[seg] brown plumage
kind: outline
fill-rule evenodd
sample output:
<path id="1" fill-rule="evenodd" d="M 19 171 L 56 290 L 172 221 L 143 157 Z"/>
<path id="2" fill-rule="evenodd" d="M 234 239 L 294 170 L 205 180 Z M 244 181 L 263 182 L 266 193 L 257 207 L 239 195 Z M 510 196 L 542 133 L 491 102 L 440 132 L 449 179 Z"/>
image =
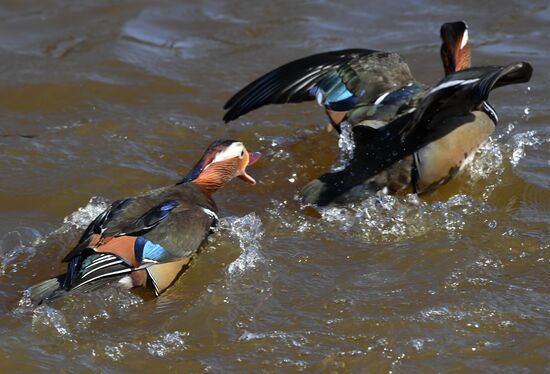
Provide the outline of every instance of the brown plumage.
<path id="1" fill-rule="evenodd" d="M 256 153 L 249 154 L 242 143 L 232 140 L 223 140 L 212 143 L 200 160 L 180 183 L 150 191 L 137 196 L 116 201 L 93 221 L 84 232 L 75 248 L 62 260 L 68 264 L 66 273 L 29 288 L 31 300 L 38 303 L 62 296 L 68 292 L 93 290 L 113 281 L 121 281 L 127 287 L 151 285 L 157 295 L 161 293 L 174 282 L 217 223 L 217 207 L 211 195 L 233 178 L 238 176 L 253 185 L 256 181 L 246 173 L 246 167 L 254 163 L 260 156 Z"/>

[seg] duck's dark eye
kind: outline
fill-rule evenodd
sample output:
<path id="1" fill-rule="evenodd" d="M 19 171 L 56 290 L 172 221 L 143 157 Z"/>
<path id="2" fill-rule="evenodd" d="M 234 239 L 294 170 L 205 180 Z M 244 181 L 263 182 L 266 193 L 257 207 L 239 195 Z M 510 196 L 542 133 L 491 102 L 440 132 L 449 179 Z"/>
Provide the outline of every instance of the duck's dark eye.
<path id="1" fill-rule="evenodd" d="M 244 155 L 244 150 L 242 150 L 240 154 L 241 159 Z"/>

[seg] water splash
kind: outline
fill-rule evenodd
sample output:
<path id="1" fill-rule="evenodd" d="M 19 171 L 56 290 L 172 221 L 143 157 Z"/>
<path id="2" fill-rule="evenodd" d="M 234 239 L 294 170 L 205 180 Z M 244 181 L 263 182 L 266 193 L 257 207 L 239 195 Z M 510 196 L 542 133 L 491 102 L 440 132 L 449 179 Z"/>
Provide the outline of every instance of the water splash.
<path id="1" fill-rule="evenodd" d="M 35 332 L 39 332 L 44 329 L 50 336 L 52 331 L 59 337 L 71 341 L 73 341 L 72 335 L 69 329 L 67 322 L 63 313 L 51 307 L 43 305 L 34 309 L 32 317 L 32 327 Z"/>
<path id="2" fill-rule="evenodd" d="M 434 342 L 434 339 L 430 337 L 426 337 L 428 338 L 418 338 L 410 340 L 409 344 L 413 347 L 418 351 L 422 351 L 423 350 L 426 343 L 429 343 Z"/>
<path id="3" fill-rule="evenodd" d="M 258 262 L 264 261 L 264 257 L 260 251 L 261 246 L 260 241 L 263 235 L 263 227 L 260 219 L 255 213 L 251 213 L 242 217 L 231 217 L 223 218 L 220 222 L 220 227 L 228 230 L 231 237 L 235 238 L 239 241 L 239 245 L 241 249 L 241 253 L 239 257 L 228 266 L 227 272 L 230 277 L 241 275 L 246 269 L 255 268 Z"/>
<path id="4" fill-rule="evenodd" d="M 455 238 L 460 236 L 465 227 L 468 215 L 485 212 L 491 209 L 485 203 L 474 200 L 471 196 L 461 194 L 453 196 L 446 202 L 425 203 L 416 195 L 411 194 L 403 197 L 387 195 L 373 196 L 361 202 L 341 207 L 334 207 L 318 208 L 322 220 L 312 221 L 309 226 L 305 226 L 308 230 L 330 232 L 336 230 L 366 242 L 383 243 L 397 242 L 401 240 L 421 236 L 434 231 L 445 231 L 450 237 Z"/>
<path id="5" fill-rule="evenodd" d="M 351 124 L 345 121 L 340 124 L 341 132 L 338 141 L 338 146 L 340 151 L 337 162 L 332 166 L 331 170 L 335 172 L 343 170 L 348 164 L 353 157 L 355 148 L 355 143 L 353 139 L 352 127 Z"/>
<path id="6" fill-rule="evenodd" d="M 34 255 L 36 251 L 35 245 L 41 240 L 41 234 L 35 229 L 27 227 L 22 227 L 7 233 L 0 239 L 0 254 L 1 258 L 0 263 L 0 276 L 6 275 L 6 273 L 12 273 L 17 272 L 18 268 L 26 266 Z"/>
<path id="7" fill-rule="evenodd" d="M 531 130 L 526 132 L 515 134 L 509 142 L 507 147 L 511 148 L 511 154 L 509 157 L 511 164 L 515 167 L 519 164 L 520 160 L 525 157 L 525 148 L 538 146 L 548 142 L 548 139 L 543 140 L 537 136 L 535 131 Z"/>
<path id="8" fill-rule="evenodd" d="M 188 348 L 183 338 L 189 336 L 189 333 L 176 331 L 170 333 L 166 333 L 160 336 L 159 338 L 152 342 L 147 343 L 146 346 L 147 352 L 151 355 L 157 357 L 164 357 L 173 352 L 186 350 Z"/>
<path id="9" fill-rule="evenodd" d="M 485 180 L 493 175 L 500 176 L 502 173 L 502 165 L 504 160 L 504 156 L 501 145 L 493 138 L 489 138 L 480 148 L 467 169 L 472 183 L 476 183 L 482 180 Z"/>
<path id="10" fill-rule="evenodd" d="M 76 226 L 76 228 L 83 228 L 87 226 L 92 220 L 109 207 L 110 203 L 108 200 L 100 196 L 93 196 L 89 201 L 86 206 L 80 208 L 76 211 L 64 218 L 63 225 L 56 232 L 60 231 L 65 232 L 72 229 Z"/>
<path id="11" fill-rule="evenodd" d="M 92 197 L 86 206 L 80 208 L 76 211 L 65 218 L 62 225 L 57 229 L 47 235 L 42 236 L 38 230 L 27 227 L 21 227 L 4 235 L 0 240 L 0 276 L 16 272 L 21 268 L 25 268 L 36 255 L 37 247 L 45 243 L 54 242 L 57 238 L 77 229 L 80 229 L 86 226 L 100 213 L 108 206 L 108 201 L 100 197 Z"/>

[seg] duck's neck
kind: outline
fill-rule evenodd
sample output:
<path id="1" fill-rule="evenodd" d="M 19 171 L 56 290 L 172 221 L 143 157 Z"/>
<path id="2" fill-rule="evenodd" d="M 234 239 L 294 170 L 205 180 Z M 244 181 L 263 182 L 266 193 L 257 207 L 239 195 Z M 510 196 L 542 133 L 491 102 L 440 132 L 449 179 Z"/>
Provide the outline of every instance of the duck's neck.
<path id="1" fill-rule="evenodd" d="M 443 45 L 441 49 L 441 59 L 442 57 L 445 72 L 445 76 L 446 75 L 465 69 L 469 68 L 471 65 L 471 59 L 470 46 L 466 45 L 463 49 L 460 49 L 455 51 L 451 48 L 447 46 Z"/>
<path id="2" fill-rule="evenodd" d="M 235 176 L 235 172 L 234 167 L 230 167 L 226 164 L 222 163 L 211 164 L 211 165 L 201 172 L 201 174 L 195 179 L 191 182 L 202 188 L 206 192 L 211 195 L 231 180 Z"/>

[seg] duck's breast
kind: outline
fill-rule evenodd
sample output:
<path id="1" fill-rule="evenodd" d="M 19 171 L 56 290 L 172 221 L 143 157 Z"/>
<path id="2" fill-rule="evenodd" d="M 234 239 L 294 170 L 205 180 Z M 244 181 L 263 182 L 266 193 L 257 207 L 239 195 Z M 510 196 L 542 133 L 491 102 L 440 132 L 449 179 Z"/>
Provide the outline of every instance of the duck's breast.
<path id="1" fill-rule="evenodd" d="M 464 123 L 448 134 L 430 143 L 419 150 L 414 154 L 416 171 L 415 179 L 416 181 L 415 186 L 417 193 L 424 193 L 429 192 L 451 179 L 465 167 L 472 159 L 475 153 L 479 148 L 487 139 L 495 129 L 495 124 L 488 115 L 480 111 L 474 111 L 473 116 L 463 117 L 456 117 L 448 120 L 456 127 L 456 122 L 465 121 Z"/>

